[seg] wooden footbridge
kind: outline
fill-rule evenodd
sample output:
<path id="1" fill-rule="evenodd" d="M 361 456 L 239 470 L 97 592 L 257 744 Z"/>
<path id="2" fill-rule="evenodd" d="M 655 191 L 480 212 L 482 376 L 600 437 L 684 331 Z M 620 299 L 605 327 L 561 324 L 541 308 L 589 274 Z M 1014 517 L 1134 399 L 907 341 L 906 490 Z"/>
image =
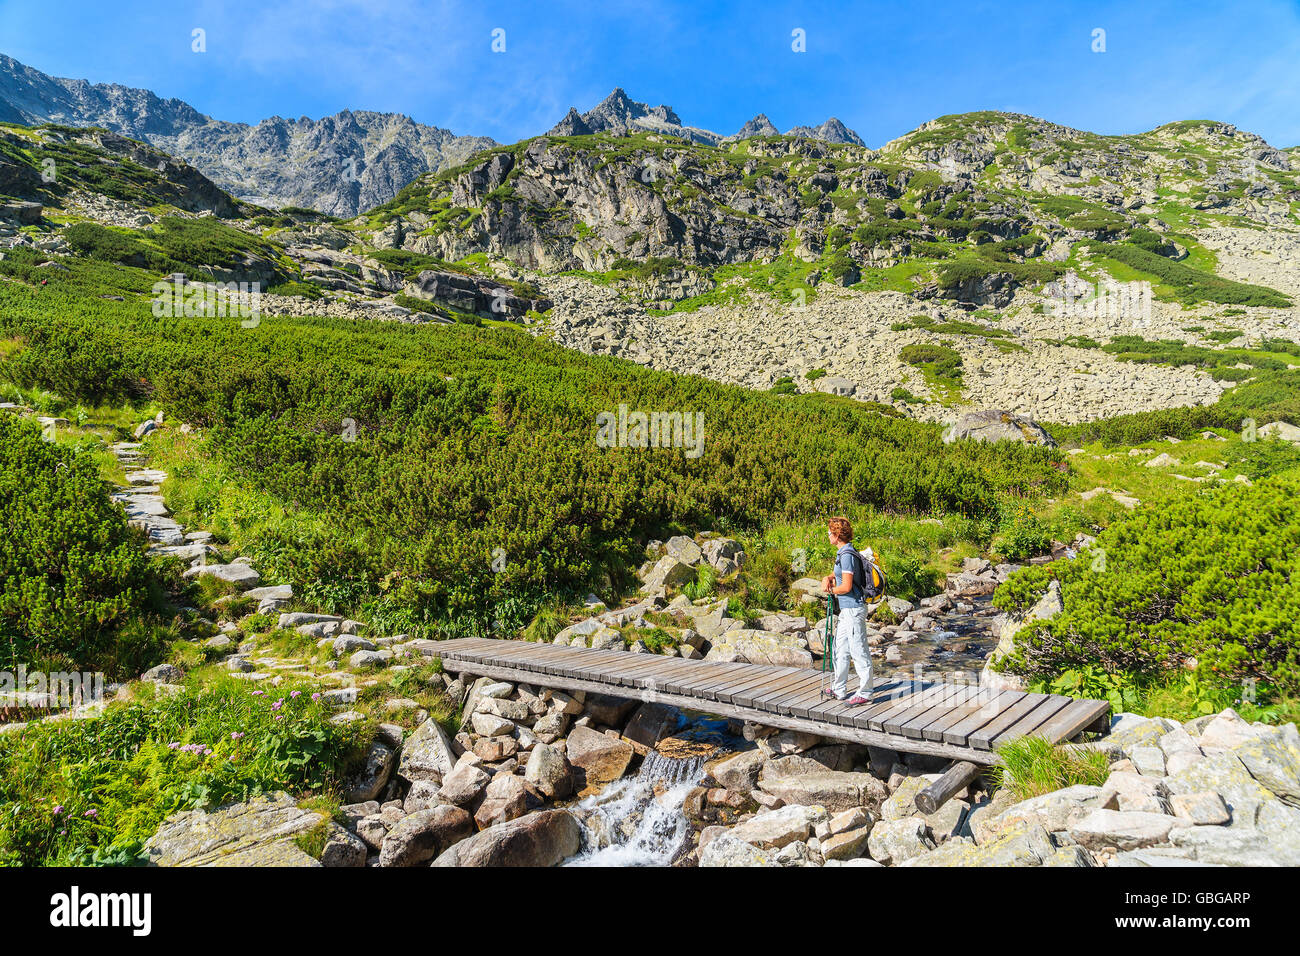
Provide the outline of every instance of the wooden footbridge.
<path id="1" fill-rule="evenodd" d="M 1106 731 L 1110 709 L 1108 702 L 907 679 L 878 680 L 870 703 L 853 707 L 821 694 L 825 681 L 820 670 L 699 660 L 493 639 L 459 639 L 418 642 L 422 655 L 441 658 L 445 669 L 504 681 L 623 697 L 912 753 L 949 757 L 971 769 L 1000 762 L 995 749 L 1013 739 L 1034 735 L 1056 742 L 1069 740 L 1088 730 Z"/>

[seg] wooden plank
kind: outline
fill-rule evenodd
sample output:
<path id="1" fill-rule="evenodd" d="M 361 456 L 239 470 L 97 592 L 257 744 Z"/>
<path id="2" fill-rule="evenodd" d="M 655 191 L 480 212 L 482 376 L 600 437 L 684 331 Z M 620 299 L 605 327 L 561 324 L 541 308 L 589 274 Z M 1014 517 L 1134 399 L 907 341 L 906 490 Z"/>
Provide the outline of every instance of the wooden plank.
<path id="1" fill-rule="evenodd" d="M 995 718 L 1004 710 L 1026 696 L 1022 691 L 1002 691 L 989 702 L 961 721 L 944 731 L 941 742 L 965 747 L 971 734 Z"/>
<path id="2" fill-rule="evenodd" d="M 991 747 L 995 748 L 1013 740 L 1023 737 L 1036 735 L 1041 727 L 1054 717 L 1066 710 L 1072 702 L 1071 698 L 1051 694 L 1046 703 L 1042 703 L 1030 716 L 1007 729 L 992 741 Z"/>
<path id="3" fill-rule="evenodd" d="M 699 688 L 715 679 L 719 669 L 722 665 L 717 662 L 708 662 L 702 661 L 682 661 L 684 666 L 681 672 L 669 678 L 662 689 L 671 693 L 679 693 L 685 690 L 693 694 L 697 692 Z"/>
<path id="4" fill-rule="evenodd" d="M 799 701 L 808 700 L 816 703 L 822 688 L 822 681 L 816 673 L 812 673 L 801 678 L 797 686 L 793 685 L 780 695 L 771 697 L 763 702 L 763 709 L 775 712 L 790 712 L 792 705 Z"/>
<path id="5" fill-rule="evenodd" d="M 909 679 L 899 679 L 872 691 L 871 703 L 857 708 L 848 708 L 846 712 L 848 718 L 846 723 L 851 726 L 879 730 L 870 723 L 876 716 L 900 706 L 901 702 L 912 695 L 916 688 L 916 681 Z"/>
<path id="6" fill-rule="evenodd" d="M 970 717 L 976 715 L 998 697 L 999 692 L 977 686 L 976 692 L 966 703 L 951 710 L 947 714 L 924 727 L 922 731 L 922 739 L 941 741 L 945 732 Z"/>
<path id="7" fill-rule="evenodd" d="M 878 715 L 875 720 L 879 725 L 878 729 L 890 733 L 902 735 L 902 726 L 915 718 L 932 710 L 943 698 L 947 692 L 944 685 L 928 685 L 901 701 L 898 707 Z"/>
<path id="8" fill-rule="evenodd" d="M 657 687 L 665 690 L 681 678 L 686 678 L 688 685 L 691 683 L 692 679 L 698 675 L 698 668 L 692 666 L 690 661 L 667 659 L 655 680 Z"/>
<path id="9" fill-rule="evenodd" d="M 992 741 L 1006 730 L 1026 718 L 1036 709 L 1045 703 L 1046 698 L 1036 695 L 1027 694 L 973 733 L 967 739 L 967 744 L 972 747 L 984 750 L 992 749 Z"/>
<path id="10" fill-rule="evenodd" d="M 753 666 L 736 662 L 718 663 L 712 675 L 696 687 L 694 693 L 705 700 L 718 700 L 718 695 L 732 688 L 739 679 L 750 673 L 747 669 Z"/>
<path id="11" fill-rule="evenodd" d="M 761 689 L 785 680 L 789 675 L 785 673 L 774 673 L 767 672 L 740 679 L 724 690 L 719 690 L 717 698 L 720 702 L 736 704 L 742 706 L 750 706 L 753 702 L 753 695 Z"/>
<path id="12" fill-rule="evenodd" d="M 870 729 L 884 731 L 884 721 L 893 719 L 903 713 L 932 706 L 932 701 L 923 695 L 935 685 L 929 683 L 912 680 L 909 692 L 894 699 L 889 706 L 873 708 L 871 713 L 863 715 L 863 719 Z"/>
<path id="13" fill-rule="evenodd" d="M 1097 722 L 1102 718 L 1108 716 L 1111 708 L 1108 701 L 1084 700 L 1073 700 L 1070 705 L 1037 729 L 1036 733 L 1054 742 L 1068 741 Z"/>
<path id="14" fill-rule="evenodd" d="M 675 679 L 683 675 L 690 679 L 694 674 L 696 669 L 690 666 L 688 662 L 677 659 L 661 657 L 658 670 L 653 678 L 656 688 L 663 688 Z"/>
<path id="15" fill-rule="evenodd" d="M 611 662 L 616 670 L 612 681 L 619 686 L 632 687 L 639 687 L 644 679 L 652 678 L 661 673 L 663 668 L 660 662 L 652 660 L 642 661 L 634 660 L 624 665 L 621 661 Z M 630 655 L 637 658 L 645 655 Z"/>
<path id="16" fill-rule="evenodd" d="M 777 685 L 767 687 L 760 692 L 753 695 L 751 705 L 762 711 L 777 712 L 772 703 L 783 698 L 793 691 L 800 692 L 806 687 L 806 677 L 797 671 L 785 675 Z"/>
<path id="17" fill-rule="evenodd" d="M 945 689 L 941 694 L 941 700 L 928 709 L 901 724 L 896 731 L 907 737 L 924 740 L 924 731 L 928 726 L 960 709 L 970 698 L 977 697 L 979 692 L 977 687 L 957 685 L 942 685 Z"/>
<path id="18" fill-rule="evenodd" d="M 813 719 L 814 713 L 819 713 L 818 709 L 829 703 L 834 703 L 833 698 L 828 697 L 821 694 L 822 684 L 819 677 L 818 686 L 804 697 L 790 701 L 787 705 L 788 711 L 798 717 L 809 719 Z"/>

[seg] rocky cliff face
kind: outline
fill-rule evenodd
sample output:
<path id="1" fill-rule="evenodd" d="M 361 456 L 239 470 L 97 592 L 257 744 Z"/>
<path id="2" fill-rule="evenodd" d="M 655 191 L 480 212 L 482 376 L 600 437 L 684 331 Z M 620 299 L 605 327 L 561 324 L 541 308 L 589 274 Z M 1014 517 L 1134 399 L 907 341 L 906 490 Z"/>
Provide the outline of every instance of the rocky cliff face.
<path id="1" fill-rule="evenodd" d="M 626 119 L 625 96 L 619 92 L 594 112 L 566 116 L 562 137 L 542 137 L 479 157 L 463 168 L 420 178 L 394 202 L 373 211 L 363 226 L 376 228 L 375 242 L 454 259 L 485 252 L 540 271 L 608 271 L 620 265 L 665 272 L 771 261 L 784 254 L 821 266 L 820 273 L 845 285 L 857 282 L 863 271 L 922 259 L 939 262 L 939 282 L 928 293 L 974 304 L 1005 305 L 1018 284 L 1053 279 L 1074 242 L 1135 240 L 1147 251 L 1175 261 L 1186 257 L 1186 217 L 1208 212 L 1215 223 L 1272 225 L 1293 221 L 1300 190 L 1291 156 L 1227 124 L 1175 123 L 1138 136 L 1104 137 L 1013 114 L 988 113 L 940 118 L 877 151 L 798 136 L 771 137 L 767 117 L 757 116 L 742 130 L 758 137 L 707 144 L 627 123 L 674 121 L 671 109 Z M 821 127 L 827 137 L 849 135 L 833 120 Z"/>
<path id="2" fill-rule="evenodd" d="M 410 194 L 420 208 L 404 213 L 396 212 L 407 196 L 371 214 L 385 231 L 376 240 L 454 260 L 474 252 L 488 252 L 543 271 L 610 268 L 619 260 L 674 259 L 680 263 L 717 265 L 777 254 L 786 232 L 801 219 L 802 208 L 796 184 L 783 177 L 763 177 L 762 184 L 745 184 L 746 175 L 761 174 L 760 164 L 735 163 L 721 154 L 698 154 L 667 141 L 612 154 L 621 140 L 604 134 L 579 144 L 540 137 L 519 148 L 496 152 L 455 173 L 419 182 Z"/>
<path id="3" fill-rule="evenodd" d="M 305 206 L 336 215 L 351 215 L 390 199 L 401 187 L 422 173 L 460 164 L 472 153 L 496 145 L 487 137 L 458 136 L 445 129 L 422 125 L 401 114 L 347 111 L 317 120 L 274 117 L 252 126 L 212 119 L 178 99 L 162 99 L 146 90 L 51 77 L 0 54 L 0 121 L 28 124 L 51 122 L 75 126 L 98 126 L 149 143 L 191 163 L 229 193 L 263 204 Z"/>
<path id="4" fill-rule="evenodd" d="M 144 214 L 145 207 L 167 205 L 183 212 L 228 218 L 240 215 L 239 204 L 193 166 L 135 140 L 97 128 L 80 130 L 61 127 L 45 127 L 19 131 L 0 130 L 0 193 L 39 203 L 62 206 L 92 203 L 106 207 L 114 202 L 132 215 Z"/>

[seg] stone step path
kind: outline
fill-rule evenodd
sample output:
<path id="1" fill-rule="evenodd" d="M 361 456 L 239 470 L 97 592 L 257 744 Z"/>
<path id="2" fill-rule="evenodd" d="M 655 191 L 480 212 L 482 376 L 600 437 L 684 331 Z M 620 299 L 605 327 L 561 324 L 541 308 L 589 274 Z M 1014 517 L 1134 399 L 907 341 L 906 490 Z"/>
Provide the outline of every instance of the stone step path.
<path id="1" fill-rule="evenodd" d="M 229 564 L 209 563 L 208 557 L 218 555 L 217 549 L 210 543 L 214 535 L 207 531 L 189 531 L 172 516 L 161 495 L 161 486 L 168 476 L 164 470 L 146 467 L 141 442 L 117 442 L 109 448 L 123 467 L 126 485 L 110 494 L 122 506 L 131 524 L 144 530 L 150 539 L 149 553 L 157 555 L 177 558 L 190 562 L 185 577 L 208 575 L 230 582 L 243 591 L 256 588 L 260 582 L 260 575 L 249 563 L 237 561 Z M 280 609 L 288 602 L 277 597 L 270 599 L 260 611 L 264 613 Z"/>

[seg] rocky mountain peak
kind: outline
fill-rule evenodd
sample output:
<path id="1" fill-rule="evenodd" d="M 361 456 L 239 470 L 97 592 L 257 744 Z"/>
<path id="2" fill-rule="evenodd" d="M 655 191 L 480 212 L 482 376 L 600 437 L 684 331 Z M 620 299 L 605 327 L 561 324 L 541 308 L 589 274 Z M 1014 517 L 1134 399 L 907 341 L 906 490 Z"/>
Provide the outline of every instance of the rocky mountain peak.
<path id="1" fill-rule="evenodd" d="M 448 130 L 420 124 L 401 114 L 348 110 L 318 120 L 272 117 L 254 126 L 215 120 L 178 99 L 163 99 L 148 90 L 50 76 L 0 54 L 0 121 L 32 125 L 55 123 L 78 127 L 99 126 L 186 159 L 228 193 L 264 204 L 312 207 L 334 215 L 351 215 L 384 202 L 420 174 L 459 165 L 473 153 L 498 145 L 488 137 L 458 136 Z"/>
<path id="2" fill-rule="evenodd" d="M 594 131 L 626 132 L 631 129 L 649 127 L 683 127 L 680 118 L 670 106 L 662 104 L 658 106 L 632 100 L 622 87 L 616 87 L 600 104 L 581 116 L 585 123 Z"/>
<path id="3" fill-rule="evenodd" d="M 812 139 L 832 143 L 865 146 L 865 143 L 857 133 L 844 125 L 841 121 L 834 117 L 830 117 L 818 127 L 799 126 L 792 128 L 787 135 L 808 139 Z"/>
<path id="4" fill-rule="evenodd" d="M 590 135 L 593 131 L 576 109 L 572 106 L 564 118 L 550 130 L 550 135 L 565 136 Z"/>
<path id="5" fill-rule="evenodd" d="M 761 136 L 780 136 L 779 130 L 764 113 L 759 113 L 744 124 L 732 139 L 739 140 Z"/>

